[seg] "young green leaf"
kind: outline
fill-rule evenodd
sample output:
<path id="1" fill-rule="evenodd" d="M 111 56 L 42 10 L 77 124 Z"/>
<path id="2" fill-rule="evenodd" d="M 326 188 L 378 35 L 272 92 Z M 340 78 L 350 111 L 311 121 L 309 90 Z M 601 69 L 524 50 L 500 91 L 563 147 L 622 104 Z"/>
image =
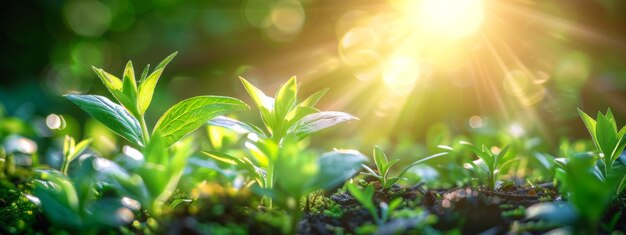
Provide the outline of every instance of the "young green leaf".
<path id="1" fill-rule="evenodd" d="M 591 136 L 594 143 L 599 147 L 596 136 L 596 121 L 591 117 L 585 113 L 580 109 L 578 109 L 579 114 L 589 132 Z"/>
<path id="2" fill-rule="evenodd" d="M 164 69 L 171 61 L 177 54 L 179 52 L 174 52 L 168 56 L 157 65 L 154 70 L 155 70 L 155 73 L 158 70 L 164 70 Z"/>
<path id="3" fill-rule="evenodd" d="M 321 156 L 318 160 L 319 171 L 313 184 L 315 187 L 325 189 L 327 190 L 338 186 L 355 175 L 360 170 L 363 163 L 367 162 L 367 159 L 364 155 L 357 151 L 351 150 L 341 150 L 326 153 Z"/>
<path id="4" fill-rule="evenodd" d="M 147 64 L 144 68 L 143 73 L 142 71 L 141 77 L 139 81 L 139 83 L 143 83 L 147 77 L 150 69 L 150 64 Z"/>
<path id="5" fill-rule="evenodd" d="M 138 90 L 137 89 L 137 83 L 135 78 L 134 69 L 131 61 L 128 61 L 124 71 L 122 92 L 125 97 L 127 101 L 121 103 L 136 117 L 140 116 L 137 107 L 137 102 L 136 104 Z"/>
<path id="6" fill-rule="evenodd" d="M 135 144 L 141 145 L 143 136 L 139 122 L 121 106 L 112 102 L 105 97 L 94 95 L 66 95 L 65 97 L 71 101 L 94 118 L 102 123 L 115 133 L 131 142 Z"/>
<path id="7" fill-rule="evenodd" d="M 183 137 L 201 126 L 206 122 L 216 116 L 224 114 L 228 112 L 247 109 L 249 107 L 239 100 L 233 98 L 217 96 L 198 96 L 180 102 L 169 109 L 158 121 L 154 129 L 153 135 L 157 133 L 163 136 L 166 146 L 170 146 Z"/>
<path id="8" fill-rule="evenodd" d="M 139 86 L 138 107 L 139 111 L 142 116 L 148 108 L 153 98 L 154 90 L 159 79 L 164 69 L 158 69 L 144 80 Z"/>
<path id="9" fill-rule="evenodd" d="M 75 145 L 75 147 L 72 152 L 70 156 L 71 156 L 71 158 L 67 160 L 71 161 L 73 160 L 80 155 L 83 151 L 87 149 L 87 148 L 93 141 L 94 140 L 90 138 L 82 141 Z"/>
<path id="10" fill-rule="evenodd" d="M 440 153 L 434 154 L 418 160 L 410 164 L 406 167 L 404 169 L 401 173 L 396 176 L 397 178 L 401 178 L 409 169 L 413 167 L 429 160 L 433 159 L 449 154 L 448 152 L 444 152 Z"/>
<path id="11" fill-rule="evenodd" d="M 274 109 L 274 98 L 269 97 L 266 95 L 259 89 L 250 83 L 244 78 L 240 77 L 241 82 L 253 101 L 257 106 L 260 112 L 262 120 L 267 127 L 270 134 L 275 130 L 271 128 L 275 126 L 274 121 L 271 115 Z"/>
<path id="12" fill-rule="evenodd" d="M 383 175 L 387 172 L 388 168 L 388 162 L 389 164 L 386 154 L 379 148 L 381 147 L 376 146 L 373 151 L 374 159 L 376 166 L 379 171 L 379 174 Z"/>
<path id="13" fill-rule="evenodd" d="M 357 120 L 359 119 L 347 113 L 342 112 L 330 111 L 321 112 L 312 114 L 306 116 L 296 123 L 289 131 L 291 133 L 303 137 L 324 129 L 349 120 Z"/>
<path id="14" fill-rule="evenodd" d="M 240 78 L 240 79 L 246 90 L 249 94 L 253 101 L 257 106 L 259 109 L 264 108 L 269 111 L 273 111 L 274 109 L 274 99 L 265 95 L 265 93 L 249 82 L 245 79 L 241 77 Z"/>
<path id="15" fill-rule="evenodd" d="M 313 107 L 317 104 L 322 97 L 326 94 L 329 89 L 330 88 L 326 88 L 324 89 L 319 91 L 311 95 L 299 104 L 298 105 L 298 106 Z"/>
<path id="16" fill-rule="evenodd" d="M 274 110 L 276 117 L 281 119 L 287 115 L 290 110 L 294 108 L 296 104 L 297 94 L 297 84 L 296 77 L 293 77 L 285 83 L 281 87 L 277 92 L 275 97 Z"/>
<path id="17" fill-rule="evenodd" d="M 598 142 L 600 151 L 603 153 L 606 158 L 610 158 L 615 146 L 617 145 L 617 131 L 611 123 L 611 121 L 605 116 L 600 113 L 598 113 L 597 119 L 596 132 L 595 134 Z"/>
<path id="18" fill-rule="evenodd" d="M 117 91 L 121 91 L 123 84 L 122 86 L 122 81 L 118 78 L 114 76 L 107 73 L 101 69 L 100 69 L 93 66 L 91 67 L 101 80 L 105 86 L 112 94 L 114 90 Z"/>
<path id="19" fill-rule="evenodd" d="M 348 190 L 353 197 L 367 209 L 377 222 L 380 222 L 380 217 L 378 214 L 376 206 L 374 205 L 373 198 L 375 191 L 374 187 L 372 185 L 368 185 L 368 186 L 362 189 L 359 189 L 356 185 L 352 184 L 347 184 L 347 186 Z"/>
<path id="20" fill-rule="evenodd" d="M 264 132 L 260 128 L 255 126 L 251 124 L 246 123 L 230 118 L 223 116 L 218 116 L 206 122 L 209 125 L 223 127 L 231 130 L 241 134 L 253 133 L 260 137 L 265 138 L 266 136 Z"/>

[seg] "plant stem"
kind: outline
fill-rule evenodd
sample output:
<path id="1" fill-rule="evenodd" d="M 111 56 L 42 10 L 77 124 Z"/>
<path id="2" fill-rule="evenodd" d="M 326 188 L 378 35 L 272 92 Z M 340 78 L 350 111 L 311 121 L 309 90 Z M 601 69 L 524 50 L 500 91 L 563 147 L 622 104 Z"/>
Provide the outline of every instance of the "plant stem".
<path id="1" fill-rule="evenodd" d="M 274 177 L 274 162 L 270 160 L 266 177 L 266 188 L 271 189 L 273 189 Z M 274 199 L 270 198 L 269 199 L 268 207 L 271 209 L 273 204 L 273 200 Z"/>
<path id="2" fill-rule="evenodd" d="M 143 135 L 143 141 L 144 147 L 147 146 L 150 140 L 150 135 L 146 124 L 145 119 L 143 115 L 141 115 L 140 119 L 140 123 Z"/>
<path id="3" fill-rule="evenodd" d="M 291 217 L 291 226 L 290 230 L 291 230 L 289 234 L 296 234 L 296 233 L 298 229 L 298 225 L 300 221 L 301 213 L 302 213 L 300 209 L 300 196 L 296 196 L 295 199 L 295 208 L 293 208 L 293 211 Z"/>
<path id="4" fill-rule="evenodd" d="M 64 156 L 63 162 L 61 167 L 61 171 L 63 175 L 67 175 L 67 171 L 69 166 L 69 161 L 68 156 Z"/>

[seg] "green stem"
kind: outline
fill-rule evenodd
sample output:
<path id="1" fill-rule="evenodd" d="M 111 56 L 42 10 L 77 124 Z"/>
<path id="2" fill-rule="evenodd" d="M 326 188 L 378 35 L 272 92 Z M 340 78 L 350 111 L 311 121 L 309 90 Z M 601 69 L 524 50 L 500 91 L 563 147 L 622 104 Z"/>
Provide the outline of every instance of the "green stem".
<path id="1" fill-rule="evenodd" d="M 61 167 L 61 171 L 63 175 L 67 175 L 67 173 L 69 165 L 69 161 L 68 156 L 64 156 L 63 162 Z"/>
<path id="2" fill-rule="evenodd" d="M 147 146 L 150 140 L 150 136 L 145 120 L 144 116 L 142 115 L 140 118 L 140 123 L 143 135 L 143 141 L 144 147 Z"/>
<path id="3" fill-rule="evenodd" d="M 297 196 L 296 198 L 295 196 L 295 208 L 293 208 L 293 210 L 291 218 L 291 226 L 290 230 L 291 230 L 289 234 L 296 234 L 296 233 L 298 229 L 298 225 L 300 221 L 301 213 L 300 205 L 299 201 L 301 197 Z"/>
<path id="4" fill-rule="evenodd" d="M 273 161 L 270 161 L 269 164 L 267 173 L 266 178 L 266 188 L 271 189 L 273 189 L 274 177 L 274 165 Z M 274 199 L 270 198 L 269 199 L 268 207 L 271 209 L 273 205 L 273 200 Z"/>

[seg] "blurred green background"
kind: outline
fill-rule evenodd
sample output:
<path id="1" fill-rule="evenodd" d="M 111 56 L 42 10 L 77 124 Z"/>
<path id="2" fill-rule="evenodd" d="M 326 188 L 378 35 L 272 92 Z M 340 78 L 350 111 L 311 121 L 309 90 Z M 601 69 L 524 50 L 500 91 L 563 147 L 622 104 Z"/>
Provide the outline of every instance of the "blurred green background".
<path id="1" fill-rule="evenodd" d="M 404 16 L 393 6 L 398 1 L 372 0 L 350 1 L 316 0 L 224 0 L 198 1 L 156 0 L 152 1 L 96 0 L 71 1 L 43 0 L 38 1 L 5 1 L 1 2 L 0 65 L 2 79 L 0 98 L 5 115 L 32 121 L 38 127 L 50 113 L 63 114 L 68 122 L 80 129 L 87 116 L 61 97 L 68 93 L 94 93 L 109 96 L 91 69 L 95 65 L 119 76 L 127 60 L 132 60 L 137 71 L 147 64 L 155 64 L 174 51 L 179 52 L 160 80 L 154 103 L 149 110 L 148 122 L 153 124 L 165 108 L 183 98 L 204 94 L 232 96 L 250 102 L 237 77 L 244 76 L 270 94 L 291 76 L 297 76 L 302 86 L 303 96 L 328 86 L 331 90 L 322 102 L 322 109 L 344 111 L 355 114 L 362 120 L 321 134 L 319 140 L 335 139 L 322 144 L 369 149 L 375 143 L 397 143 L 401 140 L 424 141 L 431 126 L 455 133 L 468 133 L 487 126 L 508 131 L 513 135 L 539 135 L 555 147 L 561 135 L 577 138 L 588 135 L 577 117 L 576 106 L 592 113 L 612 107 L 620 123 L 626 123 L 626 2 L 617 0 L 535 0 L 482 0 L 485 10 L 480 29 L 472 35 L 458 40 L 425 40 L 432 36 L 413 29 L 411 24 L 399 23 Z M 239 118 L 259 122 L 257 111 L 241 112 Z M 393 57 L 400 52 L 410 53 L 408 62 Z M 388 79 L 391 74 L 402 79 Z M 396 62 L 403 66 L 388 67 Z"/>

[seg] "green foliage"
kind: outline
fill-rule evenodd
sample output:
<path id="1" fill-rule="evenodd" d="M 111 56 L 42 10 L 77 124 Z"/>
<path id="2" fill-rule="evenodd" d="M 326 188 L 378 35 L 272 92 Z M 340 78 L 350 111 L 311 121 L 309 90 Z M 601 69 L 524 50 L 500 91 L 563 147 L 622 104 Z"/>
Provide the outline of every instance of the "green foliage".
<path id="1" fill-rule="evenodd" d="M 94 95 L 68 95 L 65 97 L 74 103 L 90 115 L 105 125 L 112 131 L 118 135 L 134 144 L 141 145 L 144 137 L 138 120 L 125 110 L 124 107 L 114 103 L 105 97 Z"/>
<path id="2" fill-rule="evenodd" d="M 598 112 L 597 119 L 595 120 L 578 108 L 581 118 L 585 124 L 600 155 L 600 157 L 604 166 L 603 178 L 606 178 L 608 181 L 615 182 L 616 192 L 618 194 L 622 192 L 624 188 L 626 180 L 626 171 L 624 168 L 623 164 L 619 166 L 615 164 L 622 153 L 626 144 L 626 126 L 621 128 L 618 133 L 617 123 L 610 109 L 609 108 L 605 114 Z M 613 179 L 615 177 L 620 177 L 619 182 Z"/>
<path id="3" fill-rule="evenodd" d="M 43 212 L 54 224 L 62 227 L 78 231 L 93 231 L 102 228 L 119 226 L 131 222 L 134 216 L 131 210 L 123 206 L 121 199 L 108 197 L 102 195 L 97 191 L 98 183 L 96 180 L 99 175 L 104 174 L 101 167 L 112 163 L 105 159 L 90 157 L 81 164 L 81 169 L 76 173 L 76 177 L 70 178 L 60 172 L 53 170 L 46 170 L 40 171 L 40 178 L 34 181 L 35 186 L 34 193 L 39 200 Z"/>
<path id="4" fill-rule="evenodd" d="M 232 98 L 215 96 L 198 96 L 180 102 L 169 109 L 165 113 L 158 121 L 153 132 L 158 133 L 165 139 L 165 146 L 170 146 L 187 134 L 197 129 L 210 119 L 216 116 L 235 110 L 241 110 L 247 108 L 247 105 L 238 100 Z"/>
<path id="5" fill-rule="evenodd" d="M 279 147 L 276 143 L 269 141 L 265 143 L 266 152 L 271 152 L 277 155 L 269 157 L 275 160 L 275 166 L 274 176 L 276 180 L 275 185 L 271 187 L 262 188 L 257 185 L 254 189 L 259 193 L 272 199 L 291 213 L 291 217 L 292 223 L 290 231 L 294 233 L 301 214 L 300 203 L 301 199 L 311 193 L 320 190 L 336 187 L 352 177 L 359 170 L 361 166 L 367 159 L 363 154 L 353 150 L 338 150 L 326 153 L 319 157 L 314 153 L 300 150 L 296 144 L 292 142 L 287 142 L 283 145 Z"/>
<path id="6" fill-rule="evenodd" d="M 294 138 L 300 140 L 316 132 L 343 122 L 358 119 L 349 114 L 343 112 L 327 111 L 320 111 L 314 107 L 326 92 L 326 89 L 315 93 L 299 103 L 297 99 L 297 85 L 296 78 L 292 77 L 289 81 L 282 85 L 276 94 L 275 98 L 269 97 L 259 89 L 241 77 L 242 83 L 258 108 L 262 119 L 268 133 L 261 132 L 260 128 L 223 117 L 209 121 L 211 125 L 221 126 L 239 131 L 246 130 L 261 137 L 267 136 L 275 141 L 280 143 L 285 138 Z"/>
<path id="7" fill-rule="evenodd" d="M 157 82 L 167 64 L 172 60 L 177 53 L 173 53 L 162 61 L 148 76 L 149 65 L 144 70 L 138 86 L 132 62 L 127 63 L 122 80 L 100 69 L 94 67 L 93 69 L 110 92 L 118 101 L 119 105 L 102 96 L 90 95 L 67 95 L 66 97 L 90 115 L 95 118 L 117 134 L 138 146 L 147 146 L 151 136 L 145 121 L 144 115 L 151 102 Z M 158 132 L 164 139 L 164 146 L 169 147 L 186 135 L 196 130 L 205 122 L 216 116 L 233 111 L 246 109 L 247 105 L 237 99 L 217 96 L 200 96 L 185 100 L 173 106 L 160 118 L 153 131 L 152 135 Z"/>
<path id="8" fill-rule="evenodd" d="M 374 202 L 373 198 L 375 194 L 375 190 L 373 186 L 369 185 L 361 189 L 354 184 L 346 184 L 347 188 L 350 193 L 361 205 L 367 209 L 374 219 L 379 226 L 385 223 L 389 218 L 390 213 L 400 206 L 402 202 L 402 198 L 397 198 L 393 200 L 388 204 L 384 202 L 380 203 L 381 212 L 379 216 L 378 210 Z"/>
<path id="9" fill-rule="evenodd" d="M 93 139 L 88 139 L 81 141 L 77 145 L 74 138 L 66 134 L 64 141 L 63 150 L 63 161 L 61 171 L 63 174 L 67 175 L 67 171 L 71 162 L 75 159 L 92 143 Z"/>
<path id="10" fill-rule="evenodd" d="M 267 132 L 253 125 L 222 116 L 209 120 L 209 125 L 224 127 L 248 136 L 245 146 L 250 156 L 231 156 L 227 154 L 209 151 L 206 155 L 222 162 L 235 165 L 252 176 L 259 185 L 264 188 L 272 189 L 275 181 L 275 175 L 278 153 L 286 142 L 293 144 L 316 132 L 345 121 L 357 119 L 351 115 L 341 112 L 326 112 L 317 110 L 314 107 L 327 90 L 318 91 L 298 104 L 297 96 L 298 92 L 296 78 L 294 77 L 280 87 L 276 94 L 276 98 L 268 97 L 259 89 L 243 78 L 241 80 L 245 88 L 258 108 Z M 353 175 L 353 170 L 343 168 L 339 164 L 329 168 L 345 175 Z M 326 183 L 330 185 L 335 184 L 335 180 L 346 177 L 332 178 L 318 184 Z M 349 161 L 344 164 L 351 168 L 350 158 L 346 158 L 341 161 Z M 324 158 L 320 164 L 329 164 L 323 161 L 331 161 L 331 158 Z"/>
<path id="11" fill-rule="evenodd" d="M 572 155 L 568 160 L 567 164 L 562 168 L 558 167 L 556 178 L 561 184 L 561 191 L 567 196 L 568 200 L 583 221 L 586 226 L 596 227 L 604 211 L 612 200 L 614 196 L 613 188 L 608 186 L 606 183 L 601 181 L 597 176 L 597 169 L 595 165 L 596 159 L 590 154 L 583 153 Z"/>
<path id="12" fill-rule="evenodd" d="M 187 159 L 191 154 L 193 150 L 193 138 L 186 138 L 175 145 L 170 149 L 166 148 L 166 143 L 163 137 L 155 135 L 151 142 L 143 151 L 143 162 L 137 168 L 129 169 L 129 173 L 119 171 L 111 176 L 113 186 L 124 194 L 136 199 L 140 202 L 142 207 L 157 216 L 161 213 L 161 209 L 166 200 L 168 200 L 174 191 L 183 172 Z"/>
<path id="13" fill-rule="evenodd" d="M 389 161 L 385 153 L 377 145 L 373 151 L 374 160 L 377 168 L 378 172 L 375 171 L 365 165 L 364 164 L 364 168 L 369 172 L 361 174 L 372 176 L 378 179 L 381 183 L 383 190 L 387 191 L 397 182 L 402 179 L 403 175 L 411 168 L 424 162 L 448 154 L 447 152 L 440 153 L 428 156 L 424 158 L 418 160 L 412 163 L 407 166 L 395 177 L 391 177 L 389 174 L 392 166 L 398 163 L 399 159 L 395 159 L 391 161 Z"/>
<path id="14" fill-rule="evenodd" d="M 483 145 L 481 149 L 467 142 L 460 143 L 464 145 L 468 148 L 475 154 L 479 157 L 480 161 L 473 161 L 468 163 L 476 170 L 481 169 L 487 173 L 488 188 L 495 191 L 496 189 L 496 182 L 502 172 L 506 171 L 510 166 L 518 160 L 510 154 L 507 154 L 510 146 L 507 146 L 501 150 L 497 153 L 493 153 L 487 146 Z"/>

